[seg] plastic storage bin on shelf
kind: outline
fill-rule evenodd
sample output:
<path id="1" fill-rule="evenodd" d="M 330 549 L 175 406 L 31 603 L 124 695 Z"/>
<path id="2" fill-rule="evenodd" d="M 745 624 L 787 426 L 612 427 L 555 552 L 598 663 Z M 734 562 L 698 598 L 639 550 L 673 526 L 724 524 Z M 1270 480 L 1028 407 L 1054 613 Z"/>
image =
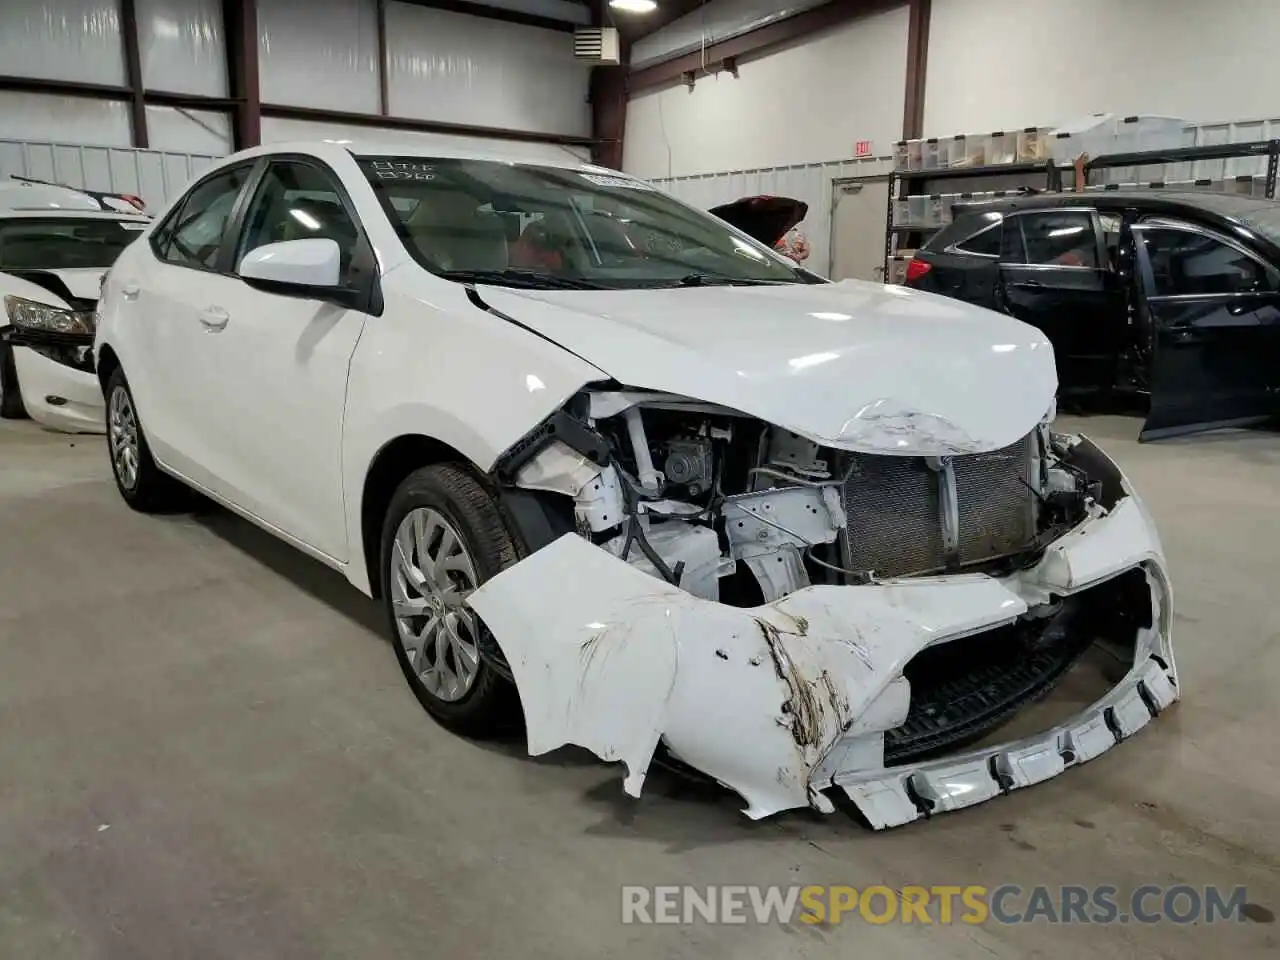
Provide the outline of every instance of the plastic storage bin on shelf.
<path id="1" fill-rule="evenodd" d="M 1049 136 L 1049 153 L 1055 164 L 1065 166 L 1073 164 L 1078 156 L 1084 152 L 1082 148 L 1080 139 L 1074 134 L 1067 132 L 1055 132 Z"/>
<path id="2" fill-rule="evenodd" d="M 980 134 L 970 135 L 957 135 L 953 140 L 952 149 L 953 149 L 951 167 L 979 167 L 985 165 L 987 161 L 987 149 L 989 141 L 989 136 Z"/>
<path id="3" fill-rule="evenodd" d="M 890 258 L 888 265 L 888 275 L 885 283 L 896 285 L 905 283 L 907 267 L 914 254 L 914 250 L 899 251 L 899 252 Z"/>
<path id="4" fill-rule="evenodd" d="M 990 165 L 1002 165 L 1015 163 L 1017 159 L 1017 138 L 1016 134 L 997 131 L 988 135 L 986 163 Z"/>
<path id="5" fill-rule="evenodd" d="M 908 170 L 908 142 L 904 140 L 895 142 L 894 147 L 894 168 L 895 172 Z"/>
<path id="6" fill-rule="evenodd" d="M 1029 163 L 1049 160 L 1052 154 L 1050 133 L 1049 128 L 1037 127 L 1027 127 L 1017 133 L 1017 163 Z"/>
<path id="7" fill-rule="evenodd" d="M 910 171 L 919 171 L 923 169 L 923 140 L 907 140 L 907 169 Z"/>
<path id="8" fill-rule="evenodd" d="M 908 197 L 908 215 L 907 224 L 911 226 L 924 226 L 928 221 L 931 198 L 927 195 L 916 195 Z"/>
<path id="9" fill-rule="evenodd" d="M 923 170 L 934 170 L 943 169 L 949 166 L 949 141 L 937 138 L 925 139 L 922 146 Z"/>
<path id="10" fill-rule="evenodd" d="M 892 209 L 892 224 L 897 227 L 906 226 L 910 224 L 910 207 L 909 200 L 905 199 L 894 199 Z"/>
<path id="11" fill-rule="evenodd" d="M 1177 149 L 1194 145 L 1194 132 L 1183 119 L 1155 116 L 1132 116 L 1117 119 L 1114 124 L 1115 144 L 1112 152 L 1120 153 Z"/>
<path id="12" fill-rule="evenodd" d="M 1264 177 L 1257 177 L 1250 175 L 1239 175 L 1225 182 L 1226 192 L 1248 196 L 1265 197 L 1266 187 L 1266 181 Z"/>
<path id="13" fill-rule="evenodd" d="M 931 228 L 941 226 L 944 222 L 943 218 L 944 214 L 944 204 L 942 195 L 936 194 L 927 197 L 927 204 L 925 215 L 924 225 Z"/>

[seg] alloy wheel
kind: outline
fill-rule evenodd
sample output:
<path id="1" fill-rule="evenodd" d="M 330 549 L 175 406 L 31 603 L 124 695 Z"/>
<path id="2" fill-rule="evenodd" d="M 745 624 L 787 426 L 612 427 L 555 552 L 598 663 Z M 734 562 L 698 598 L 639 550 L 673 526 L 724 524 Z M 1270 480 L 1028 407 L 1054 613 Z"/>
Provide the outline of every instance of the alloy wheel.
<path id="1" fill-rule="evenodd" d="M 436 509 L 421 506 L 410 511 L 399 524 L 392 545 L 390 588 L 398 641 L 402 646 L 412 669 L 429 693 L 443 701 L 459 701 L 471 690 L 479 671 L 478 620 L 463 602 L 478 585 L 474 562 L 456 528 Z"/>
<path id="2" fill-rule="evenodd" d="M 137 486 L 139 466 L 139 439 L 137 419 L 128 391 L 122 386 L 117 386 L 112 392 L 108 408 L 108 435 L 110 451 L 120 483 L 128 490 L 132 490 Z"/>

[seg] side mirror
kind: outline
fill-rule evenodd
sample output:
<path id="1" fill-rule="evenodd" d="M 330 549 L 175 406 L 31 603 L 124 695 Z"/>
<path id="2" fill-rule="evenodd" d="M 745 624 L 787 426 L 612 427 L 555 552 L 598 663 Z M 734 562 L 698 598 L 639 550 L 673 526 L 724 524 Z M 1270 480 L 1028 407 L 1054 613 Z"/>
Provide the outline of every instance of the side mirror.
<path id="1" fill-rule="evenodd" d="M 341 252 L 337 242 L 328 238 L 308 238 L 268 244 L 257 248 L 246 254 L 239 264 L 238 273 L 243 280 L 262 289 L 281 293 L 308 296 L 323 299 L 340 288 L 341 276 Z"/>

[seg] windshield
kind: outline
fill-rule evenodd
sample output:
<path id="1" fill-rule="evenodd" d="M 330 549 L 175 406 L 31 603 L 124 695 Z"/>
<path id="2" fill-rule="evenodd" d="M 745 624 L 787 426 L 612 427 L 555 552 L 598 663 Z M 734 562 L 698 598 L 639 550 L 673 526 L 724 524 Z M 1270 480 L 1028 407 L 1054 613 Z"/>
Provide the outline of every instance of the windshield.
<path id="1" fill-rule="evenodd" d="M 513 286 L 559 287 L 569 289 L 628 289 L 686 285 L 791 283 L 808 282 L 800 272 L 757 242 L 638 180 L 616 174 L 484 160 L 379 157 L 363 159 L 361 166 L 410 253 L 429 270 L 449 278 Z"/>
<path id="2" fill-rule="evenodd" d="M 61 269 L 66 268 L 109 268 L 121 253 L 147 226 L 146 222 L 64 217 L 60 218 L 14 218 L 0 221 L 0 271 Z"/>

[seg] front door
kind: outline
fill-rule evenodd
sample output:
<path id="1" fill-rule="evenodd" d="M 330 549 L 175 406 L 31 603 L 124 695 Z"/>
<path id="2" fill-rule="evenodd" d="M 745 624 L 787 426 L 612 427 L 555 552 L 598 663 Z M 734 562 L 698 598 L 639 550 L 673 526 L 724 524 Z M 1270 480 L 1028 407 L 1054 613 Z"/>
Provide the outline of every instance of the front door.
<path id="1" fill-rule="evenodd" d="M 347 555 L 344 497 L 341 481 L 341 445 L 349 364 L 368 314 L 329 302 L 264 291 L 237 277 L 237 267 L 246 253 L 266 244 L 306 238 L 333 238 L 342 252 L 343 285 L 369 285 L 376 271 L 372 250 L 336 177 L 318 161 L 300 157 L 271 160 L 256 187 L 245 213 L 228 274 L 210 295 L 209 314 L 212 320 L 202 353 L 197 393 L 206 403 L 197 430 L 208 439 L 219 475 L 229 482 L 228 496 L 256 516 L 322 556 L 343 562 Z"/>
<path id="2" fill-rule="evenodd" d="M 1108 390 L 1113 386 L 1126 325 L 1125 294 L 1115 270 L 1106 262 L 1096 214 L 1089 207 L 1030 211 L 1006 216 L 1001 237 L 1000 277 L 995 296 L 1002 310 L 1044 331 L 1054 346 L 1061 392 L 1068 394 Z"/>
<path id="3" fill-rule="evenodd" d="M 1277 390 L 1280 385 L 1280 272 L 1232 239 L 1190 223 L 1162 220 L 1133 225 L 1138 270 L 1144 295 L 1143 312 L 1150 326 L 1153 343 L 1151 366 L 1151 405 L 1141 438 L 1147 440 L 1206 429 L 1260 422 L 1280 413 Z"/>

